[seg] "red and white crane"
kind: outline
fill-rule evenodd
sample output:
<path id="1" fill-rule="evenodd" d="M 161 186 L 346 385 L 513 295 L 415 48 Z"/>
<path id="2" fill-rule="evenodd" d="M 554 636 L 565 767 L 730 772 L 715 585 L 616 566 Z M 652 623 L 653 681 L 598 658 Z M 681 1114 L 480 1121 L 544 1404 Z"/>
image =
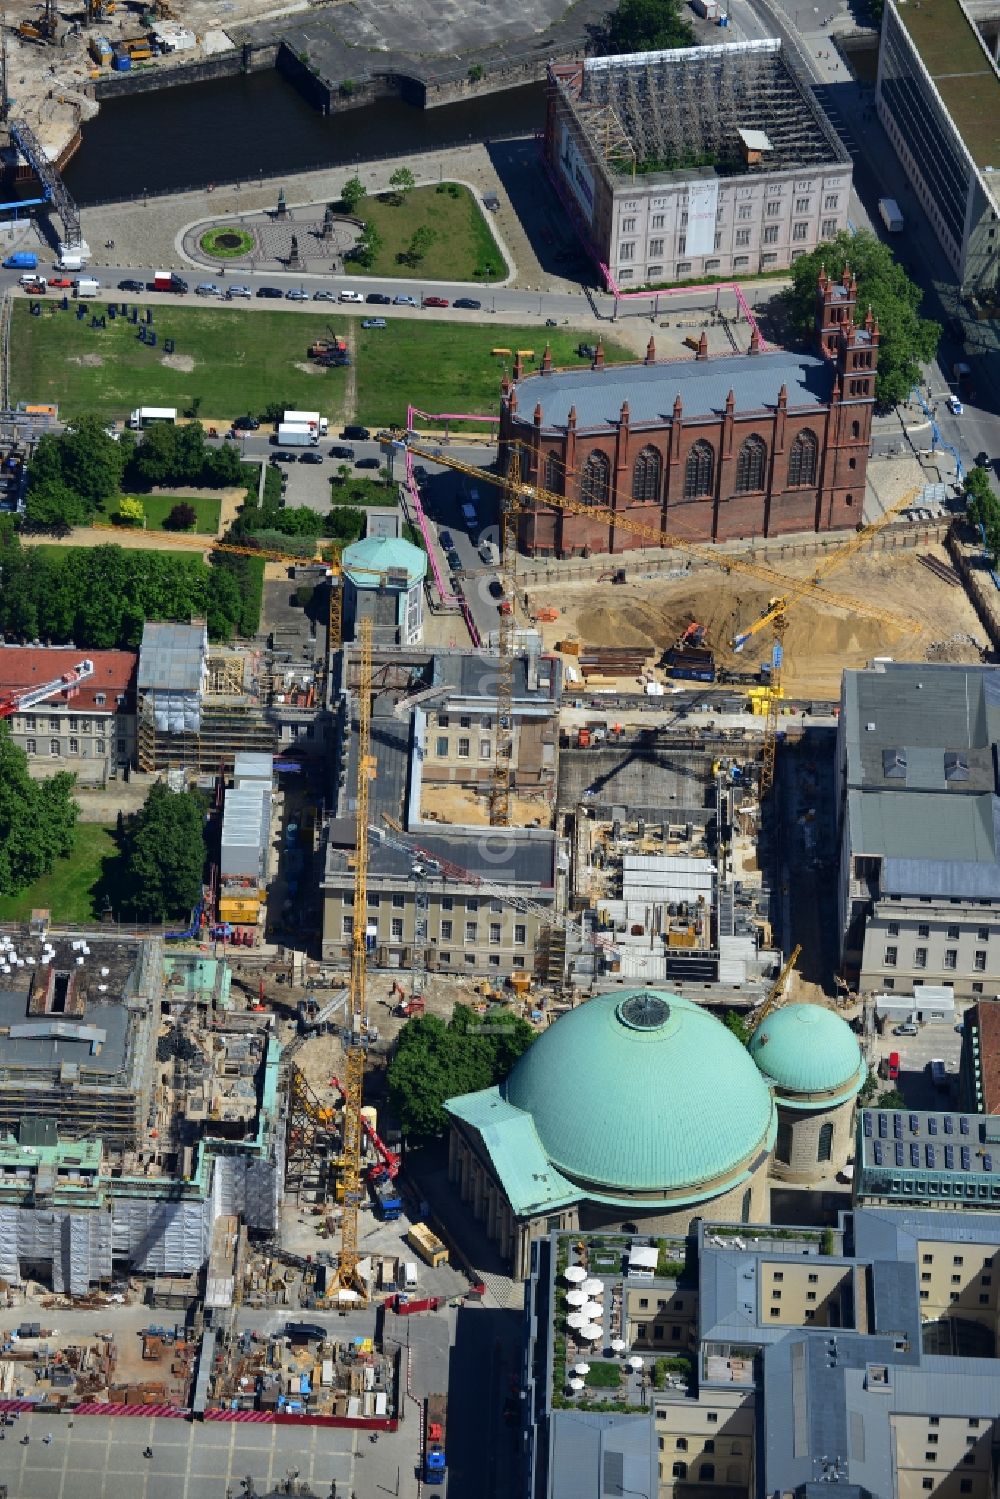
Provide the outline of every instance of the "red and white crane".
<path id="1" fill-rule="evenodd" d="M 84 658 L 77 665 L 60 676 L 37 686 L 15 690 L 0 696 L 0 719 L 8 718 L 17 712 L 28 710 L 63 690 L 71 697 L 80 684 L 94 674 L 94 663 L 90 658 Z"/>

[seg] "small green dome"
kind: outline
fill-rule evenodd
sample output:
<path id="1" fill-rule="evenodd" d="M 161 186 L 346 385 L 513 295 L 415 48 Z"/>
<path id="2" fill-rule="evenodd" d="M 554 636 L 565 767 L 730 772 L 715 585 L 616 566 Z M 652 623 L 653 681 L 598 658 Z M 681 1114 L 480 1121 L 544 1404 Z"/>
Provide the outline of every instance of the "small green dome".
<path id="1" fill-rule="evenodd" d="M 508 1103 L 530 1114 L 545 1155 L 557 1169 L 576 1182 L 612 1191 L 655 1193 L 714 1183 L 770 1143 L 774 1110 L 771 1094 L 744 1047 L 721 1023 L 695 1003 L 659 989 L 602 994 L 563 1016 L 522 1055 L 500 1090 Z"/>
<path id="2" fill-rule="evenodd" d="M 402 538 L 367 537 L 345 547 L 342 558 L 344 570 L 356 588 L 378 588 L 382 575 L 389 572 L 405 574 L 409 584 L 423 580 L 427 569 L 427 556 L 420 548 Z"/>
<path id="3" fill-rule="evenodd" d="M 857 1039 L 846 1022 L 833 1011 L 818 1005 L 802 1003 L 786 1005 L 772 1013 L 757 1029 L 750 1041 L 750 1053 L 763 1074 L 781 1093 L 808 1094 L 840 1093 L 846 1098 L 857 1092 L 865 1080 L 867 1070 Z"/>

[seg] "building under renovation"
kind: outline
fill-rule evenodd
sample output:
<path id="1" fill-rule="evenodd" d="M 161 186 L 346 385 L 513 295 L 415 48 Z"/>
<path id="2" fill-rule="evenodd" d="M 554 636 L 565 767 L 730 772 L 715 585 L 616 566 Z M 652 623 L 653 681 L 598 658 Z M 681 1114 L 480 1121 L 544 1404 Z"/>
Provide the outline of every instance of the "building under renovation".
<path id="1" fill-rule="evenodd" d="M 779 40 L 763 40 L 583 60 L 550 67 L 544 152 L 548 170 L 590 254 L 622 289 L 717 274 L 722 277 L 783 268 L 847 226 L 852 172 L 851 159 Z"/>

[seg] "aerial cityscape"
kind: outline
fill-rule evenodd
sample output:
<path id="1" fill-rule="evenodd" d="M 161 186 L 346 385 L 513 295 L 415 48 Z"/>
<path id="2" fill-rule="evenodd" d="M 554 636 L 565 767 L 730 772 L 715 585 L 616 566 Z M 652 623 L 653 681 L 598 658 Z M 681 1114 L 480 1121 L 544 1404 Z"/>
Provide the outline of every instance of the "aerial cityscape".
<path id="1" fill-rule="evenodd" d="M 996 1499 L 1000 1461 L 1000 0 L 552 0 L 502 11 L 464 1 L 8 0 L 0 36 L 0 1499 L 822 1499 Z"/>

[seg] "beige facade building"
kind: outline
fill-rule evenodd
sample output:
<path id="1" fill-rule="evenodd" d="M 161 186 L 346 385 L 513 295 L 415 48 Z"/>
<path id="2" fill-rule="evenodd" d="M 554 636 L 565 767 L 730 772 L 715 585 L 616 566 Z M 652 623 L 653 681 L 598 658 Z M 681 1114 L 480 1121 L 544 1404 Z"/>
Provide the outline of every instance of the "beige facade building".
<path id="1" fill-rule="evenodd" d="M 14 741 L 32 763 L 52 765 L 55 769 L 74 769 L 85 781 L 102 781 L 120 774 L 136 760 L 136 701 L 135 686 L 137 653 L 128 651 L 84 651 L 66 647 L 38 647 L 3 645 L 0 649 L 0 698 L 30 692 L 69 673 L 86 658 L 94 669 L 82 681 L 52 693 L 28 708 L 15 712 L 5 719 Z"/>

